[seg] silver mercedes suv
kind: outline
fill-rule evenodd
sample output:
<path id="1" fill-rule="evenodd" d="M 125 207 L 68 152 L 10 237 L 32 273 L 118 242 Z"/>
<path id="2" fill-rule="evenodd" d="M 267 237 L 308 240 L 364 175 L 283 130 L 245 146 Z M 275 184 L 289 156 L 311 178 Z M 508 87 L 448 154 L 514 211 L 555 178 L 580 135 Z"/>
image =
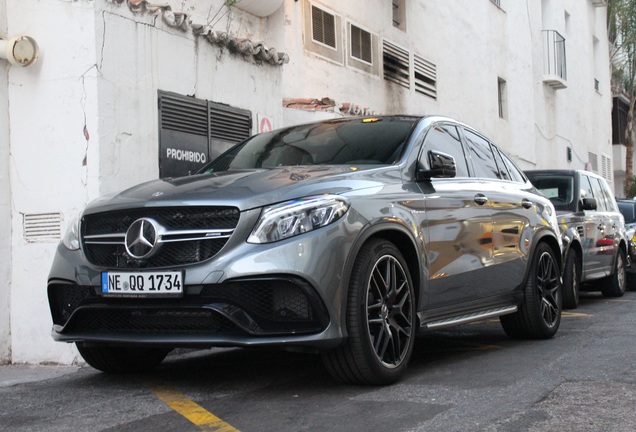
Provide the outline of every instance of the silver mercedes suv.
<path id="1" fill-rule="evenodd" d="M 74 343 L 87 364 L 106 372 L 141 371 L 156 367 L 174 347 L 206 348 L 219 346 L 309 349 L 321 354 L 325 365 L 336 380 L 349 383 L 388 384 L 400 379 L 408 365 L 417 332 L 498 317 L 506 333 L 515 338 L 550 338 L 558 331 L 561 314 L 561 241 L 553 204 L 535 190 L 515 164 L 484 136 L 465 125 L 444 117 L 385 116 L 339 119 L 285 128 L 250 137 L 190 176 L 151 181 L 88 204 L 59 246 L 47 281 L 54 340 Z"/>

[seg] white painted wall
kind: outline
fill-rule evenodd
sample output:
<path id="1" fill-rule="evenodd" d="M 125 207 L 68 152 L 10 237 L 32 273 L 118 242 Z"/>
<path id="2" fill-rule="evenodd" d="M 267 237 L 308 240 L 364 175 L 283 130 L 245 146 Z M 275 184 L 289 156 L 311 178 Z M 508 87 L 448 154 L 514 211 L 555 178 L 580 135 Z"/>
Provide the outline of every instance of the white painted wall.
<path id="1" fill-rule="evenodd" d="M 429 0 L 425 2 L 407 2 L 407 31 L 403 32 L 392 25 L 391 3 L 380 0 L 353 1 L 313 0 L 316 5 L 341 17 L 343 27 L 349 21 L 437 64 L 438 99 L 434 100 L 387 82 L 381 75 L 369 75 L 353 68 L 328 61 L 305 49 L 303 38 L 311 38 L 303 30 L 305 0 L 285 0 L 286 48 L 292 60 L 284 69 L 284 97 L 289 98 L 331 98 L 340 103 L 352 101 L 383 113 L 414 113 L 447 115 L 473 125 L 502 146 L 524 168 L 584 168 L 589 151 L 611 157 L 611 95 L 605 17 L 605 8 L 593 8 L 590 0 L 502 1 L 503 11 L 487 0 Z M 568 73 L 567 89 L 555 90 L 543 83 L 543 29 L 557 30 L 565 36 Z M 498 117 L 497 78 L 507 81 L 507 114 L 505 120 Z M 598 65 L 594 68 L 592 42 L 594 36 L 598 37 Z M 572 163 L 567 163 L 566 146 L 572 146 L 576 153 Z M 600 92 L 594 90 L 594 77 L 600 80 Z M 565 21 L 566 11 L 570 16 L 567 30 Z"/>
<path id="2" fill-rule="evenodd" d="M 22 0 L 7 2 L 8 34 L 27 34 L 38 42 L 41 50 L 40 57 L 35 65 L 26 68 L 10 67 L 8 88 L 10 127 L 11 243 L 11 359 L 16 363 L 48 361 L 66 363 L 73 361 L 74 356 L 67 346 L 53 342 L 50 336 L 51 321 L 46 292 L 46 280 L 57 243 L 28 243 L 24 238 L 23 215 L 53 212 L 63 213 L 65 224 L 89 199 L 89 186 L 83 161 L 88 149 L 97 145 L 96 136 L 87 141 L 84 137 L 83 129 L 85 122 L 92 130 L 97 120 L 94 82 L 85 78 L 95 63 L 95 46 L 94 11 L 92 3 L 86 1 L 74 2 Z"/>
<path id="3" fill-rule="evenodd" d="M 8 363 L 10 359 L 10 297 L 11 279 L 10 275 L 11 265 L 11 191 L 9 173 L 9 159 L 10 155 L 9 140 L 9 102 L 8 95 L 9 67 L 6 62 L 0 62 L 0 232 L 4 233 L 0 238 L 0 364 Z M 7 38 L 6 3 L 0 0 L 0 37 Z"/>

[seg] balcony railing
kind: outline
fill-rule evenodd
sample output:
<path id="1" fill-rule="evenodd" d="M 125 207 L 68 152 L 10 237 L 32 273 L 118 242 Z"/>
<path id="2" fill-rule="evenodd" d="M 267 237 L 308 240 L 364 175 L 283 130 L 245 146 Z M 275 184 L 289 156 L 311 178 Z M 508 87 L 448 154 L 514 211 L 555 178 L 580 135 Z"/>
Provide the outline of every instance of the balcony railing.
<path id="1" fill-rule="evenodd" d="M 543 30 L 544 52 L 544 82 L 556 89 L 567 88 L 567 72 L 565 38 L 555 30 Z"/>

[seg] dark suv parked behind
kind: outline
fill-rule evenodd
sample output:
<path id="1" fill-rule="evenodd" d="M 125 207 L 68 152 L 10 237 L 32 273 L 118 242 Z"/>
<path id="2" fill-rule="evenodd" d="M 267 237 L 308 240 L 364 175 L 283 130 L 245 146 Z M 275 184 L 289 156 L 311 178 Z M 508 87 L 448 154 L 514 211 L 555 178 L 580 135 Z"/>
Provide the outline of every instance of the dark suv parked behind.
<path id="1" fill-rule="evenodd" d="M 437 329 L 498 316 L 504 329 L 511 337 L 548 338 L 556 334 L 561 318 L 561 244 L 554 208 L 533 186 L 505 154 L 472 128 L 443 117 L 390 116 L 341 119 L 290 127 L 249 137 L 192 176 L 152 181 L 91 203 L 58 247 L 47 285 L 55 340 L 75 343 L 82 357 L 92 366 L 106 372 L 144 371 L 156 367 L 173 347 L 264 346 L 320 351 L 327 368 L 336 379 L 351 383 L 384 384 L 396 381 L 405 371 L 418 330 Z"/>
<path id="2" fill-rule="evenodd" d="M 629 264 L 628 245 L 623 217 L 607 183 L 602 177 L 591 172 L 579 170 L 538 170 L 525 172 L 531 181 L 555 206 L 564 244 L 563 301 L 564 308 L 577 308 L 579 301 L 579 290 L 594 291 L 600 290 L 606 297 L 618 297 L 624 294 L 626 286 L 626 269 Z"/>
<path id="3" fill-rule="evenodd" d="M 617 201 L 619 210 L 624 217 L 625 221 L 626 237 L 628 241 L 628 255 L 630 260 L 630 264 L 627 268 L 627 273 L 628 289 L 632 290 L 636 290 L 636 200 L 632 199 L 621 199 Z"/>

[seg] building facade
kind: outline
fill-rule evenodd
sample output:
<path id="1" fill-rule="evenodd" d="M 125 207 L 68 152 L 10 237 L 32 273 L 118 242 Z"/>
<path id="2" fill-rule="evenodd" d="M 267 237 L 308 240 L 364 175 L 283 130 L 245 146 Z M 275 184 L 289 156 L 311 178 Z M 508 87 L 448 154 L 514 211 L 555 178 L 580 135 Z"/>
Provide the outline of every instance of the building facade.
<path id="1" fill-rule="evenodd" d="M 611 97 L 605 2 L 601 0 L 548 0 L 519 2 L 507 0 L 424 0 L 239 0 L 166 0 L 160 4 L 143 0 L 0 0 L 0 39 L 26 34 L 38 43 L 37 62 L 24 67 L 0 59 L 0 226 L 11 235 L 0 237 L 0 362 L 34 363 L 41 362 L 72 363 L 78 359 L 73 346 L 54 343 L 49 335 L 51 323 L 46 294 L 46 278 L 58 241 L 83 206 L 95 198 L 153 178 L 187 174 L 243 138 L 260 131 L 306 121 L 363 114 L 440 114 L 454 117 L 485 132 L 514 158 L 521 168 L 581 168 L 601 173 L 612 185 Z"/>

